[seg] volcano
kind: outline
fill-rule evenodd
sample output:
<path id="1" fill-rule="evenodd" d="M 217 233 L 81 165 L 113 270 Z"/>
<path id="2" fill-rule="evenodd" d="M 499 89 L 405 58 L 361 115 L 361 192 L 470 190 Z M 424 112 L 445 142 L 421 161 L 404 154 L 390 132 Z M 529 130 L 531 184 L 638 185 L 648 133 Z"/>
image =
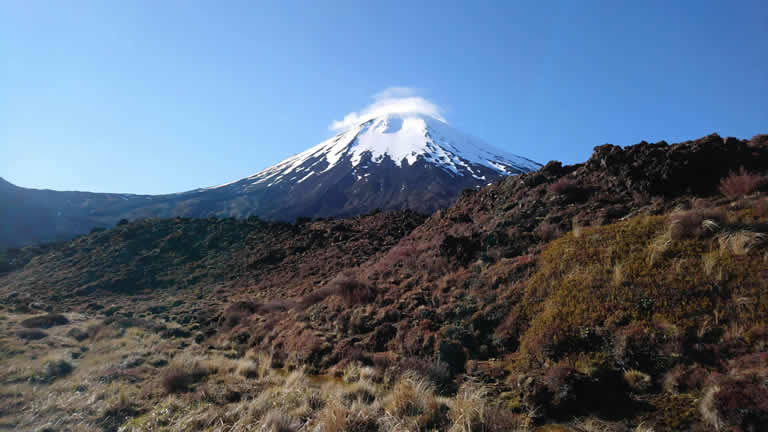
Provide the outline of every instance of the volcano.
<path id="1" fill-rule="evenodd" d="M 249 203 L 236 212 L 236 216 L 257 215 L 271 219 L 291 219 L 297 217 L 351 216 L 377 209 L 387 210 L 408 209 L 429 213 L 453 203 L 463 189 L 486 186 L 503 177 L 538 169 L 540 165 L 532 160 L 496 149 L 481 140 L 462 133 L 439 119 L 422 114 L 410 113 L 390 113 L 362 122 L 307 150 L 253 175 L 230 183 L 187 193 L 188 197 L 197 196 L 206 201 L 239 197 Z"/>
<path id="2" fill-rule="evenodd" d="M 359 122 L 329 139 L 303 152 L 248 177 L 218 186 L 165 195 L 108 194 L 25 189 L 0 180 L 0 204 L 6 211 L 0 213 L 0 247 L 4 247 L 66 239 L 98 227 L 110 227 L 122 219 L 186 217 L 196 218 L 219 217 L 258 217 L 271 220 L 293 221 L 301 217 L 309 218 L 348 217 L 380 210 L 410 209 L 426 214 L 453 204 L 464 189 L 476 189 L 490 184 L 504 177 L 538 169 L 540 165 L 534 161 L 493 148 L 481 140 L 462 133 L 440 119 L 420 113 L 389 113 Z"/>

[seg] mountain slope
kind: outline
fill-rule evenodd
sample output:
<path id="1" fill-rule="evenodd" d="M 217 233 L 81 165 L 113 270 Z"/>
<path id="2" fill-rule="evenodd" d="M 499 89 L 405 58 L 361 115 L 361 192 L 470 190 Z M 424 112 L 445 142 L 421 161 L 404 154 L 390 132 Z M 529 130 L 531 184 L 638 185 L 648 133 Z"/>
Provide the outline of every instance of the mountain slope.
<path id="1" fill-rule="evenodd" d="M 747 141 L 713 135 L 691 142 L 598 146 L 587 162 L 569 167 L 552 161 L 540 170 L 464 193 L 454 205 L 425 219 L 408 212 L 378 213 L 363 217 L 293 224 L 227 220 L 171 220 L 133 222 L 57 245 L 27 248 L 0 256 L 0 302 L 0 339 L 9 347 L 0 382 L 20 388 L 6 398 L 17 407 L 35 407 L 43 400 L 71 394 L 71 387 L 88 377 L 87 400 L 118 382 L 137 395 L 130 408 L 83 411 L 91 422 L 122 412 L 118 424 L 134 416 L 138 430 L 167 411 L 164 402 L 182 400 L 173 420 L 232 426 L 266 394 L 270 406 L 253 414 L 255 419 L 276 408 L 292 409 L 325 398 L 301 416 L 303 422 L 324 422 L 331 418 L 323 405 L 349 418 L 364 399 L 369 418 L 402 422 L 423 419 L 422 411 L 392 410 L 389 402 L 407 392 L 416 378 L 430 392 L 442 394 L 428 423 L 443 431 L 470 397 L 488 416 L 477 419 L 478 429 L 491 431 L 524 430 L 551 424 L 551 430 L 584 430 L 598 418 L 604 430 L 715 430 L 766 430 L 768 407 L 765 402 L 768 291 L 768 143 L 763 136 Z M 73 375 L 36 393 L 43 355 L 76 358 Z M 217 366 L 190 378 L 180 389 L 146 392 L 177 372 L 186 359 Z M 61 417 L 72 409 L 71 402 L 18 421 L 21 425 L 42 423 L 57 415 L 67 424 L 84 419 Z M 65 313 L 71 324 L 34 333 L 23 327 L 62 319 L 56 315 L 30 314 L 39 308 Z M 276 376 L 290 377 L 291 389 L 270 387 Z M 71 357 L 74 338 L 89 350 Z M 339 383 L 338 402 L 326 385 Z M 303 372 L 328 374 L 304 379 Z"/>
<path id="2" fill-rule="evenodd" d="M 87 232 L 94 227 L 111 226 L 122 219 L 185 217 L 242 217 L 257 216 L 272 220 L 292 221 L 298 217 L 340 217 L 364 214 L 376 209 L 389 210 L 409 209 L 424 213 L 429 213 L 452 204 L 463 189 L 482 187 L 506 176 L 538 169 L 540 165 L 530 160 L 494 149 L 481 141 L 459 132 L 440 120 L 424 115 L 391 113 L 361 123 L 308 150 L 248 177 L 223 185 L 174 194 L 154 196 L 45 191 L 20 188 L 4 181 L 0 186 L 0 222 L 0 248 L 69 238 Z"/>

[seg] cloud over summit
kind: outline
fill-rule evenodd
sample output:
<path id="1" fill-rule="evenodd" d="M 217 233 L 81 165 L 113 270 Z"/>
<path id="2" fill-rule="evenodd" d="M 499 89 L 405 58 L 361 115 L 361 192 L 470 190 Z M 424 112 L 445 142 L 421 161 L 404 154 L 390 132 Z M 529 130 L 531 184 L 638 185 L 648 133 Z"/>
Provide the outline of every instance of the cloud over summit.
<path id="1" fill-rule="evenodd" d="M 376 117 L 392 113 L 414 113 L 427 115 L 445 121 L 441 114 L 442 110 L 439 106 L 428 100 L 417 95 L 416 89 L 405 87 L 390 87 L 377 93 L 373 96 L 374 102 L 365 107 L 358 112 L 352 112 L 348 114 L 341 120 L 333 121 L 329 127 L 330 130 L 343 130 L 355 125 Z"/>

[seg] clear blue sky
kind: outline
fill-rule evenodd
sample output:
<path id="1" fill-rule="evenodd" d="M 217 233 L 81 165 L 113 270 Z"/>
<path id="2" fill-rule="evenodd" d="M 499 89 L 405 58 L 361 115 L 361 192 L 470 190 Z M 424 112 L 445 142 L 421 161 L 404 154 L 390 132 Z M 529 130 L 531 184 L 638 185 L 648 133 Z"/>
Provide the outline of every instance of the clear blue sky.
<path id="1" fill-rule="evenodd" d="M 410 86 L 441 107 L 448 122 L 501 148 L 544 162 L 554 159 L 572 163 L 587 159 L 596 144 L 628 145 L 644 140 L 678 142 L 714 132 L 744 138 L 768 131 L 768 1 L 614 2 L 450 2 L 272 1 L 0 1 L 0 176 L 24 187 L 142 193 L 170 193 L 223 183 L 251 174 L 330 137 L 329 124 L 370 103 L 372 95 L 390 86 Z"/>

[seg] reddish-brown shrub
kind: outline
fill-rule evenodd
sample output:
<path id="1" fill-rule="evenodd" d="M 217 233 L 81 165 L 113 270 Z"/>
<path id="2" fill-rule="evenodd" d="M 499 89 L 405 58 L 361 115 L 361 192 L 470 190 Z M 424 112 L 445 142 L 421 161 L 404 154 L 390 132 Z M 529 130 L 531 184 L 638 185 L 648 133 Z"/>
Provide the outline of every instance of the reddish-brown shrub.
<path id="1" fill-rule="evenodd" d="M 387 371 L 391 369 L 397 360 L 397 355 L 391 352 L 377 352 L 371 354 L 372 363 L 375 368 L 379 370 Z"/>
<path id="2" fill-rule="evenodd" d="M 449 234 L 441 240 L 439 247 L 439 252 L 442 257 L 455 260 L 461 265 L 464 266 L 475 260 L 481 251 L 482 247 L 481 241 L 476 234 L 471 236 L 456 236 Z"/>
<path id="3" fill-rule="evenodd" d="M 262 426 L 260 429 L 265 431 L 284 432 L 295 432 L 302 429 L 301 422 L 297 419 L 289 415 L 278 410 L 269 411 L 262 421 Z"/>
<path id="4" fill-rule="evenodd" d="M 768 352 L 759 352 L 761 353 L 756 353 L 745 355 L 729 361 L 729 370 L 734 371 L 743 371 L 752 370 L 764 375 L 768 375 Z"/>
<path id="5" fill-rule="evenodd" d="M 524 421 L 519 414 L 516 414 L 509 410 L 494 406 L 490 406 L 485 409 L 485 424 L 483 430 L 490 432 L 502 432 L 518 430 L 525 430 L 523 427 Z"/>
<path id="6" fill-rule="evenodd" d="M 250 315 L 241 311 L 232 313 L 228 313 L 224 315 L 224 328 L 234 328 L 243 321 Z"/>
<path id="7" fill-rule="evenodd" d="M 761 218 L 765 218 L 768 217 L 768 199 L 760 199 L 756 204 L 754 210 L 754 215 Z"/>
<path id="8" fill-rule="evenodd" d="M 341 297 L 345 303 L 349 306 L 368 303 L 374 298 L 376 294 L 374 290 L 367 284 L 347 275 L 343 275 L 331 281 L 331 288 L 333 293 Z"/>
<path id="9" fill-rule="evenodd" d="M 320 302 L 334 293 L 332 287 L 324 287 L 316 290 L 304 296 L 297 301 L 295 305 L 296 309 L 301 311 L 306 309 Z"/>
<path id="10" fill-rule="evenodd" d="M 543 221 L 535 228 L 534 232 L 538 237 L 547 242 L 555 239 L 562 236 L 562 231 L 558 225 L 552 223 L 547 221 Z"/>
<path id="11" fill-rule="evenodd" d="M 632 198 L 635 204 L 640 205 L 644 205 L 648 204 L 651 200 L 651 198 L 650 194 L 646 191 L 641 191 L 633 190 L 632 193 Z"/>
<path id="12" fill-rule="evenodd" d="M 738 172 L 732 172 L 725 178 L 721 180 L 719 189 L 722 194 L 729 198 L 739 198 L 755 192 L 768 183 L 768 177 L 748 172 L 742 167 Z"/>
<path id="13" fill-rule="evenodd" d="M 548 192 L 558 195 L 567 195 L 576 192 L 580 190 L 579 186 L 572 180 L 566 177 L 562 177 L 548 186 Z"/>
<path id="14" fill-rule="evenodd" d="M 718 372 L 711 372 L 704 368 L 695 366 L 687 372 L 682 378 L 681 383 L 681 392 L 688 392 L 701 390 L 706 387 L 707 384 L 717 380 L 720 375 Z"/>
<path id="15" fill-rule="evenodd" d="M 417 255 L 418 251 L 414 245 L 401 243 L 393 247 L 380 262 L 380 264 L 389 267 L 394 267 L 399 264 L 407 262 Z"/>
<path id="16" fill-rule="evenodd" d="M 730 378 L 718 384 L 719 389 L 709 398 L 705 398 L 704 408 L 712 411 L 708 417 L 717 419 L 719 423 L 729 426 L 736 431 L 761 431 L 768 430 L 768 385 L 763 377 L 750 376 L 736 379 Z"/>
<path id="17" fill-rule="evenodd" d="M 558 364 L 548 369 L 543 379 L 543 383 L 551 392 L 556 393 L 560 392 L 564 386 L 566 386 L 567 382 L 571 376 L 577 372 L 571 367 L 562 364 Z"/>
<path id="18" fill-rule="evenodd" d="M 322 301 L 328 297 L 334 295 L 339 295 L 348 306 L 367 303 L 375 298 L 376 292 L 367 284 L 348 274 L 341 274 L 334 279 L 326 286 L 316 290 L 306 295 L 297 301 L 294 307 L 298 310 L 304 310 Z"/>
<path id="19" fill-rule="evenodd" d="M 257 305 L 255 313 L 260 314 L 266 314 L 274 312 L 279 312 L 287 310 L 289 305 L 284 301 L 277 300 L 279 301 L 274 301 Z"/>
<path id="20" fill-rule="evenodd" d="M 249 317 L 251 315 L 257 311 L 259 304 L 252 302 L 242 301 L 238 301 L 229 305 L 220 318 L 220 324 L 226 328 L 233 328 Z"/>

